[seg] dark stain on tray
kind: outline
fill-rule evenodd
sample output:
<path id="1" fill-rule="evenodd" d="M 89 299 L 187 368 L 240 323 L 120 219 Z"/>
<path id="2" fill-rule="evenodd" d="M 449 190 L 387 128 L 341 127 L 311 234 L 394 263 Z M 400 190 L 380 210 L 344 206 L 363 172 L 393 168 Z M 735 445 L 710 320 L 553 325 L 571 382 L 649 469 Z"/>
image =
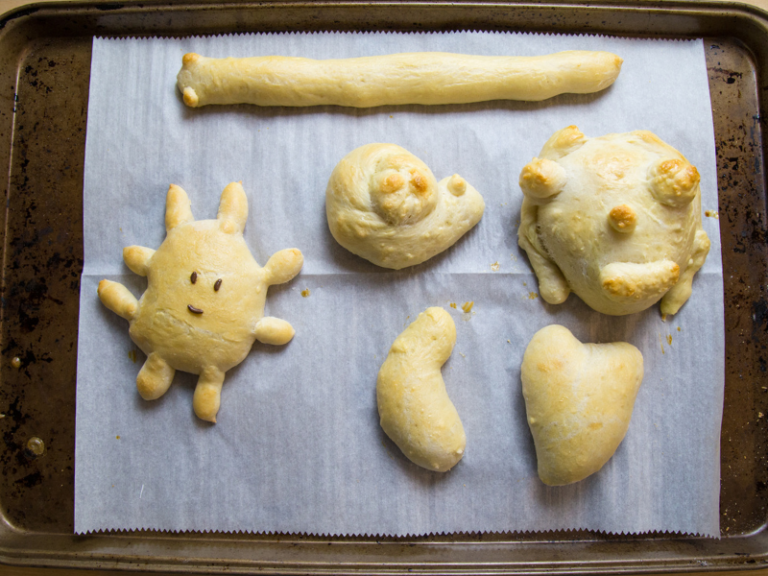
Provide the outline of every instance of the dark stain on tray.
<path id="1" fill-rule="evenodd" d="M 2 345 L 0 349 L 0 414 L 0 436 L 4 445 L 0 455 L 0 488 L 5 516 L 13 525 L 32 530 L 55 530 L 69 532 L 73 531 L 75 394 L 80 274 L 82 270 L 82 187 L 91 39 L 60 39 L 42 42 L 26 53 L 19 64 L 18 84 L 14 89 L 15 111 L 9 193 L 6 202 L 5 282 L 2 288 Z M 46 452 L 32 457 L 25 445 L 33 436 L 44 440 Z M 17 356 L 20 362 L 17 369 L 11 363 Z"/>
<path id="2" fill-rule="evenodd" d="M 752 64 L 745 51 L 710 45 L 707 55 L 716 139 L 719 198 L 719 214 L 723 260 L 726 348 L 726 381 L 721 442 L 721 533 L 726 536 L 754 531 L 765 524 L 768 499 L 767 425 L 768 403 L 766 365 L 768 341 L 767 250 L 768 230 L 766 213 L 765 176 L 762 152 L 763 130 L 761 118 L 754 110 L 759 110 L 758 88 Z"/>

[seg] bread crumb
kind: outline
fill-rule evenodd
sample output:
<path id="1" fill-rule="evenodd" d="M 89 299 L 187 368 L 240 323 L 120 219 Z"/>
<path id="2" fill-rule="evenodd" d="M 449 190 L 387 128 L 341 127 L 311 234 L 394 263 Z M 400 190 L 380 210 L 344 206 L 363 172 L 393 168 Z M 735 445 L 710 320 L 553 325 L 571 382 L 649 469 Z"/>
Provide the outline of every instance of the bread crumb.
<path id="1" fill-rule="evenodd" d="M 450 306 L 451 308 L 456 309 L 457 309 L 457 307 L 456 303 L 452 302 L 451 301 Z"/>
<path id="2" fill-rule="evenodd" d="M 671 346 L 673 338 L 672 339 L 672 335 L 667 335 L 667 341 L 670 346 Z"/>
<path id="3" fill-rule="evenodd" d="M 474 303 L 473 301 L 467 301 L 469 302 L 465 302 L 462 306 L 462 310 L 466 313 L 468 313 L 472 310 Z"/>
<path id="4" fill-rule="evenodd" d="M 537 297 L 538 299 L 538 294 L 534 292 L 529 292 L 528 297 L 529 300 L 535 300 Z"/>
<path id="5" fill-rule="evenodd" d="M 719 213 L 716 211 L 710 210 L 706 210 L 705 212 L 705 216 L 708 217 L 714 218 L 715 219 L 719 219 Z"/>
<path id="6" fill-rule="evenodd" d="M 492 271 L 498 271 L 500 267 L 500 265 L 498 261 L 496 261 L 496 262 L 490 265 Z"/>
<path id="7" fill-rule="evenodd" d="M 308 288 L 301 291 L 301 296 L 305 298 L 309 297 L 311 293 L 310 288 L 309 290 Z"/>

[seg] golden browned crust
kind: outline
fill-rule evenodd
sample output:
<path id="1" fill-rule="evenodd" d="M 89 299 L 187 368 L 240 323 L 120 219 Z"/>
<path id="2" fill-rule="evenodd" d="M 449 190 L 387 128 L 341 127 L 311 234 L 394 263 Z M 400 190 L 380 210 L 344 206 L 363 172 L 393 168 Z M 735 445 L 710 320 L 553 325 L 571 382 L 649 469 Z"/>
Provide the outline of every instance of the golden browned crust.
<path id="1" fill-rule="evenodd" d="M 632 231 L 636 225 L 637 221 L 637 216 L 634 210 L 630 206 L 623 204 L 613 208 L 609 213 L 609 220 L 612 228 L 618 232 L 622 232 L 627 233 Z"/>

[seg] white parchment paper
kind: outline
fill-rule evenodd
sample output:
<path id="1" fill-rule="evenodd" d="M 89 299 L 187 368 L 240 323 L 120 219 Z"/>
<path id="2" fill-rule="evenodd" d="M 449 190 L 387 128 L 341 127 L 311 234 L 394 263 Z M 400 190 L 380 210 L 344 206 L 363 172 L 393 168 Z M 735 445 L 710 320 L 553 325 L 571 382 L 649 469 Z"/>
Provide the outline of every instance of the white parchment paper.
<path id="1" fill-rule="evenodd" d="M 519 172 L 554 131 L 575 123 L 587 136 L 648 129 L 684 153 L 700 172 L 704 210 L 717 210 L 714 134 L 702 42 L 463 32 L 442 34 L 284 34 L 175 39 L 94 40 L 88 119 L 84 192 L 85 266 L 82 281 L 78 357 L 75 530 L 79 533 L 104 529 L 196 530 L 411 535 L 442 532 L 577 529 L 629 532 L 663 530 L 719 536 L 719 442 L 724 374 L 722 271 L 717 220 L 703 218 L 713 249 L 695 281 L 692 298 L 677 316 L 663 323 L 657 307 L 628 317 L 609 317 L 589 310 L 574 294 L 561 306 L 549 306 L 535 296 L 538 284 L 516 239 L 520 207 Z M 234 180 L 242 180 L 251 205 L 245 238 L 260 264 L 280 248 L 299 247 L 306 257 L 302 274 L 286 286 L 270 288 L 266 313 L 290 321 L 296 330 L 295 340 L 283 348 L 256 344 L 247 360 L 227 374 L 217 426 L 199 421 L 191 410 L 194 377 L 180 373 L 163 399 L 145 403 L 136 392 L 135 379 L 144 357 L 129 339 L 126 322 L 99 304 L 97 282 L 105 277 L 124 283 L 138 297 L 147 285 L 121 262 L 122 247 L 135 244 L 157 248 L 164 238 L 164 199 L 170 182 L 187 189 L 197 219 L 215 218 L 221 190 Z M 301 109 L 234 107 L 185 108 L 174 86 L 182 55 L 190 50 L 213 57 L 277 54 L 327 58 L 432 50 L 494 55 L 536 55 L 568 49 L 610 50 L 625 58 L 617 84 L 600 94 L 559 97 L 535 104 L 508 102 L 436 107 L 406 106 L 359 110 L 330 107 Z M 582 342 L 627 341 L 642 349 L 646 369 L 628 435 L 602 471 L 575 485 L 551 489 L 540 483 L 520 385 L 520 364 L 525 347 L 535 331 L 552 322 L 567 325 Z M 332 238 L 325 223 L 324 192 L 332 168 L 351 149 L 370 142 L 399 143 L 425 161 L 439 179 L 457 171 L 483 194 L 487 208 L 481 223 L 447 252 L 422 265 L 399 272 L 380 269 L 344 251 Z M 468 439 L 465 458 L 448 474 L 431 473 L 410 463 L 379 428 L 375 397 L 376 374 L 393 340 L 416 315 L 432 304 L 447 308 L 457 323 L 458 343 L 444 371 L 447 389 L 462 418 Z M 470 315 L 459 309 L 467 300 L 475 303 Z"/>

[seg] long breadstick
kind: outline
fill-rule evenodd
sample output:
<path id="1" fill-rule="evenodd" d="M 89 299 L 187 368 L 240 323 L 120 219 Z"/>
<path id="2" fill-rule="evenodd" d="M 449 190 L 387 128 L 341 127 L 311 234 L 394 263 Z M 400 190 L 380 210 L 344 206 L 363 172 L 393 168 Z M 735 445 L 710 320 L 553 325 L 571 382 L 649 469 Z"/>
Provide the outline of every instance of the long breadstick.
<path id="1" fill-rule="evenodd" d="M 567 51 L 549 55 L 532 57 L 478 56 L 434 52 L 397 54 L 347 59 L 323 60 L 279 56 L 215 59 L 192 53 L 184 55 L 182 68 L 176 79 L 186 106 L 197 107 L 213 104 L 253 104 L 261 106 L 294 106 L 335 105 L 361 108 L 385 105 L 420 104 L 431 105 L 468 103 L 495 100 L 539 101 L 564 93 L 592 93 L 610 86 L 618 76 L 623 60 L 615 54 L 597 51 Z"/>

